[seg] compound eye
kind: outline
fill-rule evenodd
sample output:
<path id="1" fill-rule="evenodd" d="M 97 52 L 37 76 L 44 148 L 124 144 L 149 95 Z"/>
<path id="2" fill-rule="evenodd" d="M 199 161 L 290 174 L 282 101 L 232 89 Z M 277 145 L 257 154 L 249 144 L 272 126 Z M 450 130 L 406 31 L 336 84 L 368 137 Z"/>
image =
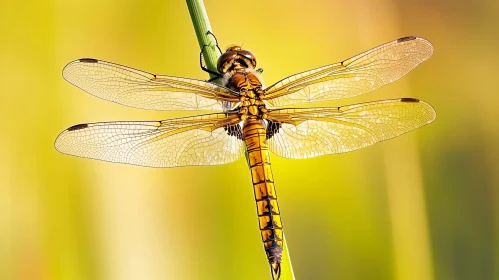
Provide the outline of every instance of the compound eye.
<path id="1" fill-rule="evenodd" d="M 249 51 L 245 50 L 242 50 L 238 51 L 238 54 L 245 57 L 249 59 L 253 59 L 255 58 L 253 54 Z"/>
<path id="2" fill-rule="evenodd" d="M 238 54 L 245 57 L 246 58 L 250 60 L 254 68 L 255 66 L 256 68 L 256 59 L 254 55 L 249 51 L 245 50 L 241 50 L 237 52 L 239 53 Z"/>
<path id="3" fill-rule="evenodd" d="M 224 73 L 223 70 L 225 64 L 232 59 L 236 57 L 237 53 L 238 52 L 232 51 L 228 51 L 224 53 L 219 57 L 217 65 L 217 69 L 220 73 Z"/>

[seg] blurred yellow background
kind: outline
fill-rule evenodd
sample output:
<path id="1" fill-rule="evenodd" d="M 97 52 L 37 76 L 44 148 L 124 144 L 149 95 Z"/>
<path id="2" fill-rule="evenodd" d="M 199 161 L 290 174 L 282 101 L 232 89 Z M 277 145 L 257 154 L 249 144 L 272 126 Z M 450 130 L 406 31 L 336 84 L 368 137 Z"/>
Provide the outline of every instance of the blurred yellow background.
<path id="1" fill-rule="evenodd" d="M 398 97 L 414 97 L 430 102 L 438 112 L 433 124 L 397 138 L 356 152 L 303 160 L 291 160 L 271 157 L 287 240 L 297 279 L 321 279 L 478 280 L 499 279 L 499 94 L 498 90 L 499 40 L 499 1 L 404 0 L 232 1 L 206 1 L 205 5 L 221 47 L 241 43 L 255 54 L 267 85 L 289 75 L 342 60 L 378 45 L 408 35 L 422 36 L 434 44 L 435 52 L 431 58 L 399 81 L 367 95 L 335 103 L 339 105 Z M 65 64 L 77 58 L 92 57 L 115 62 L 151 72 L 202 79 L 208 78 L 198 65 L 199 48 L 185 1 L 23 1 L 3 0 L 0 7 L 0 91 L 2 98 L 0 107 L 0 279 L 95 279 L 118 280 L 153 279 L 269 279 L 269 270 L 260 239 L 250 178 L 244 159 L 222 166 L 157 169 L 108 163 L 62 155 L 52 145 L 59 132 L 76 123 L 118 120 L 156 120 L 197 113 L 158 112 L 133 109 L 98 99 L 67 83 L 60 74 Z"/>

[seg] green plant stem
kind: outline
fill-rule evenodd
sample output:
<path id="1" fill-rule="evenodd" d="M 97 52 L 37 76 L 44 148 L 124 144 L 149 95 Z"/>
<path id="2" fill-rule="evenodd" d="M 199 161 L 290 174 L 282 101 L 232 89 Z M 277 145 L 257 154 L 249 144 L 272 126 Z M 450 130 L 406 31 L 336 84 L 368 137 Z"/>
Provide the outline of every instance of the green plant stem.
<path id="1" fill-rule="evenodd" d="M 207 33 L 208 31 L 213 33 L 204 4 L 202 0 L 186 0 L 189 11 L 200 47 L 201 50 L 205 46 L 203 53 L 203 55 L 207 68 L 213 71 L 217 71 L 217 66 L 216 68 L 218 58 L 221 54 L 216 46 L 215 38 Z M 281 280 L 293 280 L 295 279 L 287 246 L 284 235 L 284 240 L 283 257 L 281 267 Z M 214 76 L 210 74 L 210 78 Z M 220 82 L 220 79 L 216 80 Z"/>
<path id="2" fill-rule="evenodd" d="M 207 33 L 212 31 L 208 16 L 202 0 L 186 0 L 188 8 L 198 41 L 200 49 L 206 46 L 203 52 L 203 55 L 207 68 L 213 71 L 217 71 L 217 62 L 220 55 L 218 48 L 216 48 L 216 43 L 214 37 Z M 210 77 L 212 78 L 215 76 L 210 73 Z"/>

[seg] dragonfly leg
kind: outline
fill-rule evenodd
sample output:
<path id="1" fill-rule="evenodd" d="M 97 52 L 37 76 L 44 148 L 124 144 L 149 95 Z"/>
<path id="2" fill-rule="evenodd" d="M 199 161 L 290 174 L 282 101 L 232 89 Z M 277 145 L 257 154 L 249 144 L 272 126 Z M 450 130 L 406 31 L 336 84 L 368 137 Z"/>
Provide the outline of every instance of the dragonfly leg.
<path id="1" fill-rule="evenodd" d="M 223 76 L 222 74 L 215 71 L 209 69 L 203 65 L 203 52 L 205 48 L 206 47 L 210 45 L 204 45 L 200 53 L 200 66 L 202 70 L 210 74 L 214 75 L 218 78 L 224 77 Z"/>
<path id="2" fill-rule="evenodd" d="M 210 31 L 208 30 L 206 34 L 207 36 L 208 34 L 212 35 L 215 40 L 216 46 L 221 54 L 223 53 L 219 46 L 216 36 Z"/>
<path id="3" fill-rule="evenodd" d="M 202 70 L 206 72 L 215 76 L 217 77 L 213 77 L 208 81 L 210 82 L 219 78 L 223 77 L 224 76 L 220 73 L 209 69 L 203 64 L 204 59 L 203 58 L 203 53 L 205 48 L 211 45 L 212 44 L 205 44 L 202 48 L 200 52 L 200 66 Z M 216 46 L 220 52 L 221 53 L 222 53 L 218 45 L 218 42 L 214 34 L 209 31 L 206 34 L 206 35 L 211 34 L 215 39 Z"/>

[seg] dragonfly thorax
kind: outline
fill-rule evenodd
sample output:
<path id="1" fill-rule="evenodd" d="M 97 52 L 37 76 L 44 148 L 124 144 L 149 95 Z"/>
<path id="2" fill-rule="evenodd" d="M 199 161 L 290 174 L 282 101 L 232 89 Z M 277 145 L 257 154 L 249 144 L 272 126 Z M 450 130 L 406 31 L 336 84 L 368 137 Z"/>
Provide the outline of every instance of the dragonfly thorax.
<path id="1" fill-rule="evenodd" d="M 267 110 L 262 99 L 264 92 L 262 89 L 262 84 L 258 76 L 259 75 L 254 69 L 256 66 L 256 57 L 249 51 L 241 49 L 241 46 L 229 46 L 225 52 L 219 57 L 217 65 L 217 70 L 224 75 L 224 85 L 233 90 L 240 93 L 240 104 L 238 108 L 240 117 L 243 120 L 247 118 L 256 118 L 263 119 L 267 118 Z"/>
<path id="2" fill-rule="evenodd" d="M 247 118 L 256 118 L 263 119 L 267 118 L 267 110 L 262 99 L 264 92 L 262 89 L 262 84 L 256 73 L 251 71 L 247 72 L 233 72 L 228 80 L 227 85 L 229 88 L 240 93 L 240 104 L 238 108 L 240 117 L 243 120 Z"/>

